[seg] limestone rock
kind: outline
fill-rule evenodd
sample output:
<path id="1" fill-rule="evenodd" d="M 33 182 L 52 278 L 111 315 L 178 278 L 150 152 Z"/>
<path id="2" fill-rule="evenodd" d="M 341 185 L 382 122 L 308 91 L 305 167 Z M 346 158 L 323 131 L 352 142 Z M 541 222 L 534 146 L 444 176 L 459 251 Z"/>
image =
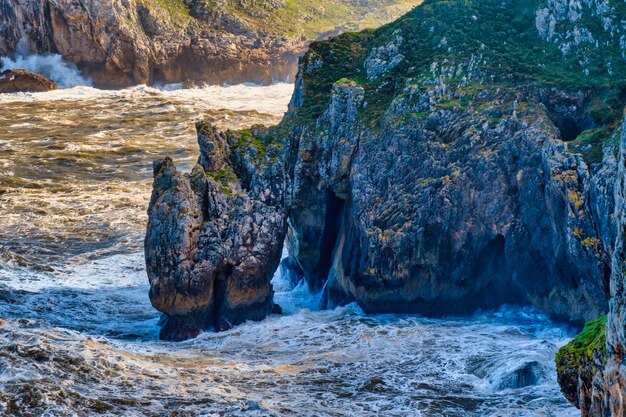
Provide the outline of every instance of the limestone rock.
<path id="1" fill-rule="evenodd" d="M 261 320 L 276 310 L 270 281 L 280 261 L 286 228 L 283 201 L 282 171 L 279 163 L 271 163 L 272 153 L 260 139 L 232 132 L 220 133 L 208 124 L 198 124 L 198 133 L 202 157 L 190 175 L 176 171 L 171 158 L 156 162 L 154 188 L 149 208 L 149 222 L 145 245 L 147 268 L 151 286 L 150 298 L 155 308 L 164 313 L 162 324 L 161 338 L 169 340 L 183 340 L 197 336 L 204 329 L 226 330 L 247 320 Z"/>
<path id="2" fill-rule="evenodd" d="M 290 112 L 277 130 L 285 141 L 289 254 L 284 270 L 306 280 L 313 289 L 324 289 L 324 303 L 327 307 L 355 301 L 368 313 L 406 312 L 430 315 L 463 314 L 508 303 L 533 305 L 553 317 L 580 324 L 606 314 L 614 239 L 616 234 L 613 194 L 617 163 L 612 142 L 625 102 L 614 96 L 614 107 L 595 105 L 604 90 L 587 72 L 592 64 L 582 59 L 590 50 L 601 54 L 600 46 L 572 49 L 570 54 L 582 57 L 577 68 L 544 35 L 539 16 L 585 22 L 605 16 L 597 5 L 550 2 L 552 9 L 542 12 L 516 2 L 483 0 L 475 3 L 430 1 L 395 23 L 377 31 L 341 37 L 314 45 L 303 59 Z M 575 81 L 574 87 L 558 88 L 553 85 L 555 67 L 559 75 Z M 598 40 L 607 29 L 594 29 L 592 36 Z M 585 142 L 590 134 L 598 134 L 597 143 Z M 605 59 L 620 58 L 614 49 Z M 618 83 L 621 76 L 608 75 Z M 550 67 L 544 64 L 549 51 Z"/>
<path id="3" fill-rule="evenodd" d="M 609 261 L 605 248 L 596 240 L 596 208 L 591 205 L 592 176 L 584 160 L 567 153 L 550 118 L 535 94 L 514 97 L 494 91 L 483 91 L 481 99 L 513 110 L 515 100 L 523 100 L 526 111 L 522 119 L 501 114 L 495 123 L 487 110 L 437 111 L 423 118 L 400 121 L 395 117 L 383 120 L 377 132 L 368 131 L 354 116 L 365 100 L 357 85 L 334 90 L 327 112 L 317 121 L 314 134 L 307 132 L 301 135 L 294 167 L 292 204 L 289 208 L 293 257 L 314 289 L 325 286 L 329 305 L 355 300 L 366 312 L 415 312 L 431 315 L 466 313 L 478 308 L 493 308 L 505 303 L 531 303 L 558 318 L 582 322 L 606 311 L 605 277 Z"/>
<path id="4" fill-rule="evenodd" d="M 172 0 L 161 2 L 136 0 L 0 0 L 0 56 L 12 56 L 22 46 L 30 53 L 58 53 L 92 78 L 96 86 L 115 87 L 158 82 L 177 83 L 189 81 L 193 83 L 231 84 L 244 82 L 265 83 L 293 79 L 297 70 L 298 57 L 311 39 L 298 34 L 290 35 L 274 30 L 267 21 L 267 15 L 287 6 L 283 0 L 261 1 L 226 1 Z M 356 7 L 383 20 L 392 18 L 394 13 L 399 13 L 407 6 L 403 4 L 391 11 L 372 2 L 361 2 Z M 358 13 L 345 18 L 347 23 L 351 18 L 357 20 L 366 18 Z"/>
<path id="5" fill-rule="evenodd" d="M 559 384 L 566 398 L 573 404 L 580 409 L 583 416 L 606 416 L 609 412 L 609 408 L 603 398 L 602 393 L 604 381 L 602 375 L 604 365 L 606 361 L 606 341 L 605 336 L 606 316 L 596 321 L 589 322 L 577 337 L 559 351 L 556 359 Z"/>
<path id="6" fill-rule="evenodd" d="M 604 75 L 596 79 L 585 74 L 590 63 L 575 64 L 535 30 L 536 11 L 513 1 L 483 0 L 479 2 L 429 2 L 393 24 L 373 32 L 344 35 L 329 41 L 314 43 L 301 62 L 293 100 L 284 121 L 274 129 L 200 134 L 201 168 L 220 183 L 188 179 L 185 187 L 159 187 L 182 174 L 157 175 L 155 191 L 172 209 L 182 200 L 186 207 L 151 213 L 151 223 L 168 225 L 164 236 L 152 225 L 149 229 L 148 261 L 153 289 L 169 285 L 164 296 L 187 301 L 186 294 L 170 282 L 194 281 L 189 272 L 206 267 L 209 272 L 231 258 L 233 266 L 258 260 L 252 281 L 268 283 L 278 259 L 282 240 L 286 235 L 289 258 L 282 265 L 293 281 L 305 280 L 312 289 L 322 291 L 326 307 L 355 302 L 369 313 L 418 313 L 431 316 L 465 314 L 506 304 L 532 305 L 556 319 L 582 324 L 607 313 L 611 262 L 621 214 L 614 200 L 617 160 L 612 142 L 622 117 L 625 100 L 616 89 L 606 88 L 606 77 L 618 83 L 623 75 Z M 201 273 L 202 290 L 192 296 L 193 303 L 182 302 L 181 314 L 167 302 L 154 303 L 171 317 L 189 317 L 191 311 L 217 311 L 203 299 L 215 273 Z M 267 228 L 253 229 L 251 240 L 240 238 L 257 212 L 261 217 L 250 224 L 267 224 Z M 503 40 L 493 36 L 492 28 L 506 38 L 508 49 L 525 52 L 522 66 L 518 54 L 502 53 Z M 512 384 L 524 384 L 532 380 L 527 370 L 520 370 Z M 224 272 L 232 286 L 248 278 Z M 236 196 L 243 196 L 249 210 L 238 210 Z M 226 213 L 232 223 L 218 222 L 216 213 Z M 206 189 L 211 198 L 200 198 L 191 191 Z M 159 264 L 191 266 L 159 269 Z M 168 263 L 156 255 L 170 252 Z M 569 82 L 568 87 L 556 87 L 561 80 Z M 550 66 L 543 64 L 549 52 Z"/>
<path id="7" fill-rule="evenodd" d="M 589 412 L 588 416 L 622 416 L 626 414 L 626 405 L 623 401 L 626 397 L 626 367 L 624 363 L 624 355 L 626 351 L 626 287 L 623 280 L 626 275 L 626 257 L 624 243 L 626 239 L 626 133 L 623 133 L 619 145 L 619 158 L 617 179 L 615 189 L 615 215 L 617 231 L 613 260 L 610 287 L 611 292 L 610 307 L 606 328 L 606 345 L 607 355 L 603 359 L 603 366 L 596 371 L 598 381 L 594 395 L 586 399 L 587 406 L 593 411 Z M 626 128 L 622 131 L 626 132 Z"/>
<path id="8" fill-rule="evenodd" d="M 387 44 L 373 49 L 365 63 L 367 75 L 370 80 L 374 80 L 383 74 L 394 68 L 404 60 L 405 56 L 399 52 L 399 48 L 405 40 L 398 34 L 395 39 L 395 40 Z"/>

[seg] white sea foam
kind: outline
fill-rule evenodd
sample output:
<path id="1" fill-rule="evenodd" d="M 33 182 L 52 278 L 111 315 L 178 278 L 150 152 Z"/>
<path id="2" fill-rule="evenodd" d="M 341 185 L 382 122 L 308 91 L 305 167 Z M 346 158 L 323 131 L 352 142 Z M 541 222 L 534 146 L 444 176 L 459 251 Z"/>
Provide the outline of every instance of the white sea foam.
<path id="1" fill-rule="evenodd" d="M 47 92 L 35 93 L 20 93 L 0 95 L 0 103 L 31 101 L 42 102 L 90 100 L 151 100 L 157 103 L 167 99 L 185 102 L 194 102 L 196 107 L 202 107 L 206 110 L 215 109 L 225 109 L 235 111 L 256 111 L 263 114 L 282 114 L 286 111 L 294 85 L 281 83 L 268 86 L 253 85 L 249 84 L 229 86 L 207 86 L 203 88 L 183 89 L 164 88 L 160 89 L 143 85 L 128 88 L 121 90 L 104 90 L 83 86 Z M 166 112 L 168 108 L 161 108 L 161 111 Z M 176 103 L 170 103 L 170 108 Z"/>
<path id="2" fill-rule="evenodd" d="M 188 168 L 198 159 L 193 119 L 208 118 L 221 126 L 234 128 L 255 123 L 275 124 L 286 109 L 293 85 L 280 84 L 267 87 L 250 86 L 212 87 L 188 90 L 140 86 L 118 91 L 104 91 L 82 86 L 48 93 L 0 95 L 5 119 L 0 119 L 0 150 L 11 156 L 1 162 L 3 171 L 15 172 L 14 176 L 0 178 L 5 193 L 0 198 L 3 226 L 0 245 L 0 348 L 0 409 L 7 397 L 34 415 L 51 416 L 132 416 L 167 415 L 271 417 L 438 416 L 470 417 L 497 416 L 574 416 L 578 413 L 559 392 L 554 367 L 554 353 L 573 333 L 531 309 L 513 307 L 465 318 L 433 319 L 400 315 L 367 316 L 354 304 L 326 312 L 319 309 L 320 294 L 312 294 L 304 283 L 292 289 L 290 281 L 278 272 L 274 277 L 275 299 L 286 313 L 258 323 L 247 323 L 222 334 L 204 333 L 198 339 L 176 344 L 157 341 L 159 314 L 150 304 L 141 243 L 146 221 L 145 209 L 150 195 L 151 162 L 162 154 L 174 157 L 178 166 Z M 519 389 L 520 380 L 533 383 Z M 529 376 L 519 370 L 529 368 Z"/>
<path id="3" fill-rule="evenodd" d="M 0 57 L 0 70 L 13 69 L 23 69 L 44 75 L 56 82 L 62 88 L 69 88 L 77 86 L 88 86 L 92 84 L 91 80 L 87 77 L 83 76 L 78 68 L 73 64 L 63 59 L 62 55 L 54 54 L 46 54 L 42 55 L 36 54 L 30 55 L 20 55 L 13 58 L 5 57 Z"/>
<path id="4" fill-rule="evenodd" d="M 556 352 L 572 333 L 566 327 L 554 325 L 543 315 L 530 308 L 511 307 L 466 318 L 432 319 L 402 315 L 368 316 L 355 304 L 324 312 L 309 307 L 320 299 L 301 286 L 289 291 L 286 278 L 276 274 L 277 301 L 286 307 L 284 316 L 273 316 L 260 323 L 247 323 L 224 333 L 204 333 L 197 339 L 175 344 L 158 342 L 158 313 L 150 306 L 141 253 L 90 260 L 75 259 L 64 269 L 46 278 L 47 282 L 24 284 L 16 273 L 9 287 L 31 291 L 9 295 L 13 303 L 0 303 L 0 316 L 10 321 L 0 323 L 0 344 L 10 353 L 19 346 L 19 356 L 9 353 L 0 359 L 0 367 L 9 360 L 11 372 L 0 375 L 0 385 L 11 389 L 32 380 L 49 399 L 45 407 L 52 415 L 90 416 L 89 401 L 68 402 L 65 398 L 76 398 L 74 392 L 112 404 L 111 415 L 163 415 L 173 409 L 195 415 L 258 416 L 424 416 L 441 415 L 461 417 L 506 416 L 577 416 L 577 412 L 559 393 L 553 359 Z M 531 369 L 525 379 L 530 385 L 519 388 L 519 369 Z M 125 408 L 115 399 L 132 398 L 138 405 Z M 62 382 L 67 393 L 57 400 L 55 385 Z M 31 393 L 23 390 L 13 394 L 28 399 Z M 42 354 L 56 358 L 51 361 L 41 361 Z"/>

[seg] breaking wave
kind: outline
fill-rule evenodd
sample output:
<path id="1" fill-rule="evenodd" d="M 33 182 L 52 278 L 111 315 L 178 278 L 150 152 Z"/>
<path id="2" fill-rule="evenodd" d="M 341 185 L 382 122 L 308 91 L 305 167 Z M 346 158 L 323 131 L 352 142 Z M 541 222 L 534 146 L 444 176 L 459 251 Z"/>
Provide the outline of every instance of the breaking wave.
<path id="1" fill-rule="evenodd" d="M 92 86 L 92 81 L 87 77 L 83 76 L 79 69 L 74 64 L 64 60 L 62 56 L 57 54 L 34 54 L 30 55 L 20 55 L 13 58 L 5 57 L 0 57 L 0 70 L 15 69 L 23 69 L 44 75 L 57 83 L 62 88 L 69 88 L 79 86 Z"/>
<path id="2" fill-rule="evenodd" d="M 238 86 L 186 90 L 140 86 L 118 91 L 103 91 L 83 86 L 53 92 L 1 95 L 0 104 L 0 199 L 0 414 L 13 416 L 84 417 L 90 416 L 281 417 L 392 417 L 577 416 L 577 412 L 559 392 L 553 361 L 556 351 L 572 335 L 569 328 L 555 324 L 533 309 L 508 308 L 467 318 L 431 319 L 402 315 L 367 316 L 355 304 L 329 311 L 319 311 L 319 295 L 310 293 L 306 285 L 294 286 L 278 272 L 274 278 L 275 298 L 286 314 L 257 323 L 247 323 L 222 334 L 204 333 L 198 339 L 176 344 L 157 341 L 159 313 L 150 306 L 146 273 L 141 249 L 151 188 L 152 160 L 170 155 L 182 169 L 191 169 L 198 154 L 193 120 L 208 119 L 223 129 L 277 123 L 287 108 L 293 85 L 277 85 L 268 87 Z"/>

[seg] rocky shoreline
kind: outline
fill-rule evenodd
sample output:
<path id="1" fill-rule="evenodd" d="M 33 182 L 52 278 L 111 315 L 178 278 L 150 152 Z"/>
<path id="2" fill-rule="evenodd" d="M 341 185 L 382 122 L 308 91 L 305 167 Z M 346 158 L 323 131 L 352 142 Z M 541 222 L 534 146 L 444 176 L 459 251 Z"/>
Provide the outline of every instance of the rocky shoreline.
<path id="1" fill-rule="evenodd" d="M 280 312 L 280 307 L 274 305 L 271 279 L 280 262 L 286 227 L 284 208 L 283 173 L 278 149 L 255 147 L 250 141 L 253 137 L 249 131 L 221 133 L 207 123 L 198 123 L 198 130 L 202 157 L 190 175 L 177 172 L 170 158 L 155 163 L 155 185 L 149 209 L 149 222 L 145 245 L 147 268 L 151 286 L 150 297 L 154 306 L 165 314 L 160 337 L 167 340 L 182 340 L 197 336 L 202 329 L 226 330 L 247 320 L 261 320 L 273 312 Z M 260 159 L 275 163 L 257 164 Z"/>
<path id="2" fill-rule="evenodd" d="M 324 33 L 292 33 L 291 27 L 279 30 L 272 26 L 273 20 L 288 21 L 297 30 L 298 18 L 313 22 L 335 12 L 323 10 L 294 18 L 274 17 L 288 7 L 282 1 L 243 3 L 223 0 L 212 6 L 200 1 L 186 0 L 175 0 L 167 2 L 149 2 L 141 0 L 86 0 L 78 2 L 67 0 L 0 0 L 0 56 L 11 56 L 17 53 L 57 53 L 78 66 L 86 75 L 91 76 L 96 87 L 119 88 L 139 84 L 168 83 L 209 83 L 213 84 L 250 82 L 267 84 L 278 81 L 294 80 L 298 59 L 308 43 Z M 371 19 L 370 14 L 375 16 L 374 22 L 386 23 L 420 2 L 405 0 L 393 1 L 389 0 L 376 7 L 376 2 L 366 2 L 358 6 L 359 14 L 335 16 L 339 22 L 366 25 Z M 328 25 L 320 25 L 320 30 Z"/>
<path id="3" fill-rule="evenodd" d="M 602 317 L 598 321 L 589 323 L 574 340 L 561 349 L 557 358 L 557 369 L 561 387 L 568 400 L 581 409 L 582 417 L 606 416 L 623 416 L 626 412 L 624 401 L 626 394 L 626 385 L 624 377 L 626 370 L 623 365 L 626 342 L 625 334 L 626 324 L 624 313 L 626 302 L 626 295 L 624 287 L 625 265 L 624 241 L 626 237 L 626 219 L 623 214 L 626 207 L 626 134 L 623 134 L 620 143 L 619 155 L 620 155 L 615 192 L 615 217 L 619 232 L 616 239 L 612 267 L 609 317 Z"/>
<path id="4" fill-rule="evenodd" d="M 178 340 L 207 329 L 221 330 L 246 319 L 258 320 L 273 311 L 271 281 L 285 237 L 290 256 L 281 267 L 295 282 L 303 280 L 314 290 L 322 291 L 326 308 L 355 302 L 367 313 L 417 313 L 429 316 L 468 314 L 506 304 L 531 305 L 556 319 L 587 327 L 557 358 L 559 380 L 566 397 L 587 416 L 624 415 L 622 355 L 626 346 L 624 311 L 624 195 L 626 139 L 624 133 L 626 54 L 618 22 L 625 11 L 623 4 L 557 1 L 520 3 L 485 0 L 476 3 L 428 1 L 400 20 L 377 31 L 348 34 L 313 44 L 302 60 L 290 109 L 280 126 L 222 133 L 203 123 L 198 127 L 201 158 L 190 176 L 177 175 L 170 160 L 158 162 L 146 246 L 153 306 L 165 313 L 164 338 Z"/>

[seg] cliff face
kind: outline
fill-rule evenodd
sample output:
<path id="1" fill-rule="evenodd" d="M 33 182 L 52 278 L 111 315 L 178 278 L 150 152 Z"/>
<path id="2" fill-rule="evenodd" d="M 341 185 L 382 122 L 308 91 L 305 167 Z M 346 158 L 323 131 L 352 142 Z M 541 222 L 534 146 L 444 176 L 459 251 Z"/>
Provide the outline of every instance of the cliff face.
<path id="1" fill-rule="evenodd" d="M 464 93 L 443 98 L 442 103 L 432 90 L 392 101 L 392 114 L 386 113 L 375 128 L 366 127 L 355 120 L 359 107 L 364 105 L 363 88 L 354 83 L 335 85 L 330 106 L 313 128 L 299 137 L 297 158 L 289 164 L 294 166 L 290 221 L 290 243 L 292 262 L 315 288 L 325 287 L 328 302 L 334 305 L 356 300 L 367 312 L 416 312 L 430 315 L 468 313 L 477 308 L 493 308 L 505 303 L 530 303 L 560 319 L 582 321 L 596 317 L 605 310 L 611 236 L 600 236 L 602 223 L 610 224 L 610 211 L 604 211 L 604 196 L 612 191 L 612 172 L 592 172 L 582 156 L 569 154 L 541 100 L 558 100 L 563 108 L 581 106 L 584 98 L 565 96 L 554 90 L 536 92 L 486 88 L 468 97 Z M 609 176 L 606 189 L 599 186 L 601 176 Z M 459 100 L 458 108 L 448 108 L 450 100 Z M 608 165 L 613 154 L 607 151 Z"/>
<path id="2" fill-rule="evenodd" d="M 273 186 L 281 188 L 283 199 L 269 205 L 286 217 L 289 258 L 282 267 L 294 280 L 305 279 L 312 288 L 323 289 L 326 306 L 356 301 L 367 312 L 416 312 L 429 315 L 462 314 L 507 303 L 531 304 L 557 318 L 581 323 L 607 312 L 611 259 L 616 231 L 613 194 L 616 175 L 616 141 L 625 101 L 622 87 L 626 70 L 620 43 L 603 23 L 606 16 L 584 9 L 591 3 L 583 2 L 581 19 L 607 41 L 564 49 L 556 30 L 566 30 L 567 24 L 555 24 L 554 34 L 547 38 L 541 24 L 560 3 L 483 0 L 470 2 L 428 1 L 398 21 L 379 30 L 347 35 L 314 44 L 302 60 L 289 113 L 279 127 L 245 134 L 256 150 L 267 146 L 278 151 L 275 158 L 257 160 L 256 174 L 272 167 Z M 150 231 L 155 250 L 177 260 L 180 238 L 173 236 L 174 250 L 163 250 L 169 243 Z M 168 271 L 152 271 L 152 281 L 187 282 Z M 246 175 L 232 178 L 254 200 L 255 191 Z M 274 259 L 278 249 L 273 244 L 244 262 L 259 258 Z M 171 221 L 171 214 L 151 211 L 153 221 Z M 203 147 L 201 161 L 213 158 L 215 152 Z M 268 280 L 270 275 L 253 270 L 254 280 Z M 241 216 L 233 211 L 229 223 L 236 228 Z M 194 301 L 207 295 L 201 291 L 189 293 Z M 216 244 L 220 251 L 231 251 L 231 244 Z M 155 305 L 170 316 L 179 312 L 164 309 L 158 301 Z M 239 147 L 229 144 L 226 153 L 238 153 Z M 603 61 L 589 59 L 602 49 Z M 609 1 L 609 14 L 620 11 Z M 190 216 L 184 215 L 175 221 L 182 224 Z M 207 277 L 201 274 L 196 279 L 202 283 Z M 249 254 L 247 243 L 239 248 Z M 154 259 L 148 251 L 148 265 Z"/>
<path id="3" fill-rule="evenodd" d="M 588 323 L 580 334 L 571 342 L 560 350 L 556 360 L 559 382 L 566 398 L 581 409 L 582 416 L 588 417 L 623 416 L 626 412 L 624 401 L 626 397 L 625 371 L 623 363 L 626 341 L 625 335 L 626 327 L 625 315 L 626 295 L 624 284 L 625 268 L 624 244 L 626 219 L 624 215 L 626 207 L 626 134 L 623 132 L 619 144 L 619 162 L 615 170 L 617 174 L 614 197 L 615 201 L 615 222 L 618 232 L 615 240 L 611 279 L 610 306 L 608 317 L 604 317 L 595 322 Z"/>
<path id="4" fill-rule="evenodd" d="M 604 370 L 598 373 L 598 378 L 601 382 L 598 396 L 592 400 L 592 404 L 601 404 L 604 410 L 609 410 L 613 416 L 622 416 L 626 414 L 626 370 L 623 363 L 626 350 L 626 288 L 624 281 L 626 274 L 626 261 L 625 249 L 626 235 L 626 124 L 619 148 L 620 156 L 615 193 L 615 216 L 618 231 L 613 259 L 613 269 L 611 277 L 611 290 L 610 309 L 606 328 L 607 348 L 607 355 L 604 359 Z M 593 415 L 607 415 L 598 413 Z"/>
<path id="5" fill-rule="evenodd" d="M 625 128 L 620 143 L 619 153 L 620 157 L 618 167 L 617 181 L 615 189 L 615 216 L 618 231 L 613 259 L 613 269 L 611 279 L 611 289 L 610 308 L 606 328 L 606 354 L 603 358 L 602 366 L 594 369 L 595 392 L 587 400 L 591 411 L 588 416 L 623 416 L 626 412 L 626 378 L 625 380 L 626 370 L 623 363 L 626 350 L 626 288 L 623 283 L 626 275 L 625 251 L 626 226 L 626 130 Z"/>
<path id="6" fill-rule="evenodd" d="M 614 137 L 624 104 L 619 91 L 601 85 L 621 82 L 604 65 L 610 59 L 623 68 L 623 58 L 609 54 L 599 63 L 587 63 L 588 50 L 571 48 L 564 55 L 561 44 L 548 42 L 532 23 L 545 13 L 545 3 L 485 2 L 428 2 L 397 22 L 374 33 L 346 36 L 313 46 L 304 59 L 292 111 L 283 124 L 297 125 L 298 140 L 287 167 L 293 167 L 289 211 L 290 267 L 318 288 L 324 287 L 329 305 L 356 301 L 368 312 L 417 312 L 430 315 L 463 313 L 508 303 L 531 303 L 555 317 L 582 323 L 606 311 L 614 228 L 612 195 L 616 168 Z M 596 19 L 591 12 L 585 18 Z"/>
<path id="7" fill-rule="evenodd" d="M 603 375 L 603 369 L 606 362 L 606 341 L 605 332 L 607 317 L 605 316 L 597 320 L 587 323 L 581 333 L 559 351 L 556 358 L 558 381 L 566 398 L 580 409 L 582 416 L 603 416 L 610 415 L 611 411 L 606 400 Z M 617 412 L 616 416 L 623 414 Z"/>
<path id="8" fill-rule="evenodd" d="M 297 2 L 271 1 L 256 1 L 244 2 L 225 0 L 211 2 L 187 0 L 155 1 L 133 0 L 0 0 L 0 56 L 9 56 L 21 50 L 32 53 L 58 53 L 68 60 L 76 64 L 93 78 L 96 85 L 117 87 L 140 83 L 193 81 L 214 83 L 267 82 L 286 79 L 295 72 L 299 56 L 309 39 L 314 39 L 327 30 L 342 30 L 344 24 L 362 25 L 386 23 L 420 2 L 407 0 L 385 1 L 376 8 L 376 2 L 362 2 L 354 5 L 348 0 L 337 2 L 337 10 L 307 8 L 300 14 L 291 15 L 299 7 Z M 301 20 L 308 23 L 297 24 Z"/>
<path id="9" fill-rule="evenodd" d="M 363 89 L 353 83 L 335 87 L 328 111 L 316 122 L 315 133 L 307 132 L 299 140 L 290 217 L 291 255 L 314 288 L 325 286 L 328 302 L 335 305 L 354 300 L 368 312 L 416 312 L 429 315 L 466 313 L 478 308 L 493 308 L 505 303 L 530 303 L 561 319 L 583 321 L 606 311 L 605 290 L 608 279 L 610 246 L 604 248 L 596 219 L 608 216 L 593 200 L 594 176 L 581 156 L 569 154 L 542 103 L 540 97 L 563 100 L 562 105 L 575 106 L 581 98 L 560 96 L 556 91 L 526 92 L 486 88 L 469 98 L 463 93 L 429 105 L 430 92 L 395 100 L 391 103 L 393 114 L 385 114 L 375 129 L 364 126 L 349 117 L 363 104 Z M 450 100 L 459 100 L 459 108 L 445 108 Z"/>

